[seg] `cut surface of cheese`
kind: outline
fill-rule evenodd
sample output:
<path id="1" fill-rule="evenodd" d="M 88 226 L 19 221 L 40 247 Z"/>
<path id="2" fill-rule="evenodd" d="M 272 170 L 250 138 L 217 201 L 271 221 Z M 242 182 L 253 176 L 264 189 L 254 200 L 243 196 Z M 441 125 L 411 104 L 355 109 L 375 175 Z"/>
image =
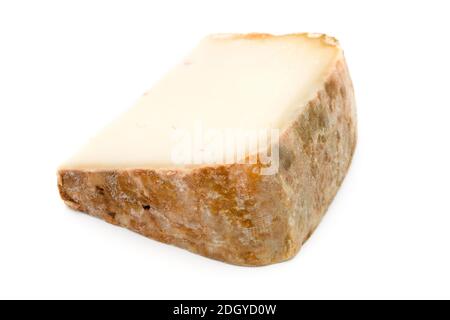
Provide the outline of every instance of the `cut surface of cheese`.
<path id="1" fill-rule="evenodd" d="M 69 207 L 131 230 L 153 239 L 180 247 L 201 255 L 236 265 L 259 266 L 285 261 L 294 257 L 319 224 L 343 180 L 350 165 L 356 144 L 356 113 L 353 87 L 343 53 L 336 40 L 325 35 L 299 34 L 276 36 L 265 34 L 234 34 L 208 36 L 177 66 L 140 98 L 136 105 L 94 137 L 86 146 L 58 169 L 58 185 L 61 197 Z M 258 139 L 270 135 L 270 142 L 267 146 Z M 233 157 L 229 158 L 226 152 L 230 140 Z M 226 133 L 241 132 L 228 141 Z M 243 146 L 244 152 L 239 153 L 236 146 Z M 270 156 L 270 162 L 263 162 L 264 156 Z M 267 174 L 267 166 L 274 169 Z"/>
<path id="2" fill-rule="evenodd" d="M 341 54 L 338 47 L 323 40 L 306 35 L 291 35 L 276 37 L 257 36 L 239 37 L 232 35 L 216 35 L 205 38 L 193 52 L 142 97 L 134 107 L 92 139 L 76 156 L 68 161 L 63 167 L 68 168 L 100 169 L 109 168 L 170 168 L 180 164 L 172 162 L 172 151 L 174 146 L 173 133 L 176 129 L 192 131 L 200 125 L 206 129 L 255 131 L 259 129 L 285 129 L 318 90 Z M 224 163 L 219 158 L 215 163 Z"/>

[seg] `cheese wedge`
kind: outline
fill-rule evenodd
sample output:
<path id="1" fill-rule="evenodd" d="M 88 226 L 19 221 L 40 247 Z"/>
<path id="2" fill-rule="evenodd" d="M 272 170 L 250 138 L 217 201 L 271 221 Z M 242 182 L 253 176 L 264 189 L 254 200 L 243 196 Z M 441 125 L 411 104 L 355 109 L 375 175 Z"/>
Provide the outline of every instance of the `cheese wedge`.
<path id="1" fill-rule="evenodd" d="M 316 228 L 337 191 L 349 167 L 356 143 L 356 118 L 353 88 L 342 51 L 336 40 L 325 35 L 299 34 L 276 36 L 265 34 L 233 34 L 208 36 L 186 58 L 151 89 L 125 114 L 105 128 L 58 170 L 58 185 L 62 199 L 70 207 L 132 230 L 151 238 L 181 247 L 202 255 L 237 265 L 258 266 L 284 261 L 294 256 Z"/>

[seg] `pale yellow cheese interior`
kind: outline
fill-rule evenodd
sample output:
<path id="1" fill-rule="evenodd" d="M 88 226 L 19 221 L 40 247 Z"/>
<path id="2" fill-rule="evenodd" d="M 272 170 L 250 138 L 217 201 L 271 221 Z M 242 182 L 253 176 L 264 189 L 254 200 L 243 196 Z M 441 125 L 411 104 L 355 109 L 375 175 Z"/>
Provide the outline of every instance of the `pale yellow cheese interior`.
<path id="1" fill-rule="evenodd" d="M 171 152 L 173 148 L 173 130 L 179 128 L 190 129 L 199 123 L 208 128 L 218 129 L 237 128 L 247 129 L 270 128 L 284 129 L 301 111 L 304 106 L 318 91 L 341 53 L 338 47 L 314 36 L 302 35 L 295 35 L 272 37 L 258 36 L 216 35 L 205 38 L 182 62 L 166 75 L 151 89 L 127 112 L 100 132 L 77 154 L 61 167 L 64 169 L 103 169 L 126 168 L 171 168 L 175 166 L 171 158 Z"/>

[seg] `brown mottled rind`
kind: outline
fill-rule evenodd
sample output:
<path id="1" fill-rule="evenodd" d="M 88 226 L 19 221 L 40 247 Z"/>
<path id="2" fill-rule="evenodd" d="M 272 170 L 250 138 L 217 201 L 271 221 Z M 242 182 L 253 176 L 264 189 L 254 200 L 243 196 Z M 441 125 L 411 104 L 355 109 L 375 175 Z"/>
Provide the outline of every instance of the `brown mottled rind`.
<path id="1" fill-rule="evenodd" d="M 128 228 L 150 238 L 186 249 L 201 255 L 233 264 L 247 266 L 260 266 L 285 261 L 295 256 L 303 244 L 317 227 L 342 182 L 351 162 L 356 143 L 356 124 L 355 103 L 352 83 L 342 55 L 336 62 L 324 85 L 290 125 L 282 133 L 280 140 L 280 168 L 278 174 L 266 176 L 258 174 L 260 165 L 240 164 L 224 165 L 185 169 L 71 170 L 63 169 L 58 172 L 58 184 L 61 196 L 69 207 L 84 212 L 113 224 Z M 327 45 L 338 45 L 334 39 L 322 36 Z"/>

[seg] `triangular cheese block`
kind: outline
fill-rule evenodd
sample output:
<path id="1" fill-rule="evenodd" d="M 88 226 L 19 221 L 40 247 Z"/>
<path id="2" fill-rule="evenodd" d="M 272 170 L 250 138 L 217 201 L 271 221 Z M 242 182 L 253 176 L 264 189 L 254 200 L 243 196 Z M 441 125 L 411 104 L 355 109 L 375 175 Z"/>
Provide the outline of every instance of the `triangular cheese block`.
<path id="1" fill-rule="evenodd" d="M 181 247 L 208 257 L 239 265 L 256 266 L 284 261 L 295 255 L 317 226 L 337 191 L 349 167 L 356 143 L 356 121 L 353 89 L 342 51 L 336 40 L 325 35 L 297 34 L 278 36 L 263 34 L 212 35 L 201 41 L 197 48 L 140 99 L 135 106 L 99 133 L 78 153 L 60 168 L 58 173 L 60 194 L 68 206 L 155 239 Z"/>

